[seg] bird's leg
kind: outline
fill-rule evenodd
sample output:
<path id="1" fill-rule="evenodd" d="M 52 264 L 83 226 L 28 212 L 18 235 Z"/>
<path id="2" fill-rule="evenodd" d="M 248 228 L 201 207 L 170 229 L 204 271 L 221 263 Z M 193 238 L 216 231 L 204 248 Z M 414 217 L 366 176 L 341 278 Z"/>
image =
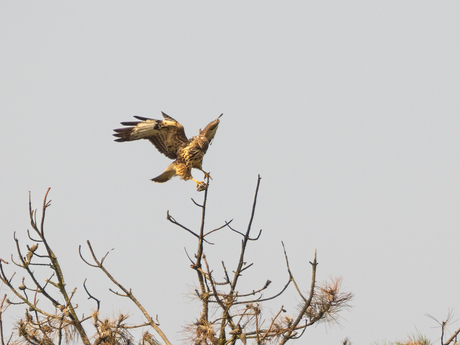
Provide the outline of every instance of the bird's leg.
<path id="1" fill-rule="evenodd" d="M 203 191 L 207 189 L 208 185 L 207 183 L 206 185 L 206 183 L 202 181 L 198 181 L 192 177 L 191 179 L 197 184 L 196 189 L 197 187 L 197 191 Z"/>

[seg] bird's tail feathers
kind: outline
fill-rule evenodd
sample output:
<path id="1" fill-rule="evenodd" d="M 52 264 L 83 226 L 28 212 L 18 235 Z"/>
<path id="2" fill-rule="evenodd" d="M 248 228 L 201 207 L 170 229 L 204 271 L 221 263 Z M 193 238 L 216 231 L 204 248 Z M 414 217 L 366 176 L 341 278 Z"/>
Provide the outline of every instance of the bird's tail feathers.
<path id="1" fill-rule="evenodd" d="M 166 182 L 176 175 L 176 166 L 175 162 L 174 162 L 170 164 L 162 174 L 156 177 L 150 180 L 158 183 L 162 183 Z"/>

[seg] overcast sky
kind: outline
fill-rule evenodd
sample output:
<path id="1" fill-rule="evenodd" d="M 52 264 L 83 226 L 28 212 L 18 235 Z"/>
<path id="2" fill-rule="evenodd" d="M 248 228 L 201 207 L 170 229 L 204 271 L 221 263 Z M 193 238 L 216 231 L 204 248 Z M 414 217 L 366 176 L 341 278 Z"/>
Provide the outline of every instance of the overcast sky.
<path id="1" fill-rule="evenodd" d="M 111 132 L 134 115 L 159 118 L 162 110 L 183 124 L 189 138 L 224 112 L 215 140 L 204 159 L 204 168 L 214 176 L 209 192 L 208 226 L 210 230 L 233 218 L 236 229 L 246 228 L 258 173 L 262 179 L 254 230 L 264 229 L 261 240 L 250 244 L 248 261 L 255 265 L 244 277 L 244 286 L 254 290 L 273 280 L 269 294 L 278 292 L 287 280 L 281 242 L 285 243 L 293 270 L 307 291 L 314 249 L 318 251 L 318 281 L 342 275 L 344 290 L 354 293 L 353 310 L 342 312 L 341 326 L 315 326 L 297 343 L 336 344 L 348 336 L 354 344 L 399 340 L 418 331 L 439 343 L 440 329 L 427 313 L 442 320 L 450 309 L 460 318 L 458 245 L 460 233 L 460 1 L 271 1 L 77 1 L 4 1 L 0 3 L 0 178 L 1 182 L 0 257 L 8 260 L 14 251 L 13 231 L 25 242 L 28 225 L 27 198 L 30 190 L 35 207 L 39 207 L 47 187 L 53 202 L 47 216 L 47 235 L 67 274 L 68 287 L 77 286 L 81 312 L 92 309 L 80 285 L 86 276 L 90 290 L 102 300 L 102 314 L 111 316 L 120 309 L 131 312 L 133 322 L 141 319 L 133 305 L 108 293 L 110 283 L 101 273 L 84 265 L 78 257 L 78 246 L 89 239 L 100 255 L 115 247 L 106 262 L 113 275 L 134 292 L 152 315 L 158 315 L 163 329 L 174 343 L 182 342 L 181 326 L 198 318 L 200 307 L 191 297 L 196 281 L 183 248 L 194 254 L 195 238 L 166 221 L 166 210 L 188 227 L 197 228 L 200 214 L 189 198 L 202 199 L 193 182 L 176 179 L 161 185 L 148 181 L 164 170 L 170 162 L 148 142 L 114 143 Z M 236 264 L 240 246 L 238 235 L 226 231 L 213 235 L 214 247 L 207 249 L 215 273 L 220 277 L 220 259 L 231 267 Z M 290 314 L 295 312 L 297 298 L 286 296 L 264 312 L 268 317 L 283 304 Z M 18 307 L 9 309 L 4 321 L 10 324 L 24 312 Z M 458 322 L 448 328 L 453 331 L 460 326 Z"/>

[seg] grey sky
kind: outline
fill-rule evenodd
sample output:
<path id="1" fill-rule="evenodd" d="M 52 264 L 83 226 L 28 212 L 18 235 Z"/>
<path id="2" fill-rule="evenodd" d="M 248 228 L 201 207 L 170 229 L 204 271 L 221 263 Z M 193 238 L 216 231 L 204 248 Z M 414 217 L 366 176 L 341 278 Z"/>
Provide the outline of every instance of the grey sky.
<path id="1" fill-rule="evenodd" d="M 81 263 L 76 249 L 89 238 L 100 255 L 115 247 L 107 262 L 114 275 L 132 289 L 153 315 L 157 314 L 168 336 L 179 344 L 181 325 L 198 317 L 199 306 L 189 300 L 196 279 L 182 248 L 195 252 L 194 238 L 165 221 L 166 209 L 188 226 L 198 226 L 199 212 L 189 198 L 201 199 L 193 183 L 175 179 L 162 186 L 149 181 L 170 163 L 147 142 L 114 143 L 111 130 L 134 115 L 158 118 L 162 110 L 183 124 L 189 137 L 224 112 L 219 129 L 203 163 L 213 177 L 209 199 L 208 224 L 211 229 L 234 217 L 235 227 L 245 228 L 258 173 L 263 177 L 254 230 L 263 229 L 262 239 L 250 248 L 253 275 L 245 275 L 246 286 L 256 288 L 269 279 L 273 281 L 271 292 L 277 292 L 287 280 L 280 241 L 285 243 L 293 269 L 307 289 L 314 248 L 318 249 L 319 280 L 342 275 L 344 289 L 355 293 L 354 308 L 342 314 L 341 326 L 312 328 L 300 343 L 338 344 L 347 336 L 356 344 L 399 339 L 418 331 L 437 341 L 441 330 L 424 313 L 444 319 L 450 307 L 459 316 L 458 242 L 460 238 L 460 3 L 456 1 L 314 1 L 267 2 L 153 1 L 5 2 L 0 3 L 0 176 L 1 180 L 0 257 L 7 259 L 14 250 L 13 232 L 23 239 L 27 228 L 27 193 L 31 190 L 35 206 L 39 207 L 47 187 L 52 187 L 47 231 L 66 269 L 76 275 L 67 278 L 69 285 L 78 286 L 82 305 L 85 299 L 81 283 L 85 276 L 94 292 L 103 300 L 103 314 L 117 313 L 119 305 L 137 315 L 130 303 L 108 295 L 109 282 L 99 273 Z M 227 232 L 215 236 L 216 246 L 208 251 L 218 273 L 222 255 L 229 265 L 237 259 L 240 239 Z M 23 310 L 10 308 L 6 322 L 15 320 Z M 295 298 L 279 301 L 294 312 Z"/>

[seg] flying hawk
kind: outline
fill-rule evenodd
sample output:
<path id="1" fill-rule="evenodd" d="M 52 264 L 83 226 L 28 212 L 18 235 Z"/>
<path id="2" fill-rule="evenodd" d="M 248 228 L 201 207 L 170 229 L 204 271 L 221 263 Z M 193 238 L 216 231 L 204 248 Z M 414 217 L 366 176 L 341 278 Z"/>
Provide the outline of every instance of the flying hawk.
<path id="1" fill-rule="evenodd" d="M 210 178 L 210 174 L 202 170 L 202 161 L 205 154 L 216 133 L 222 113 L 218 118 L 207 125 L 204 130 L 200 130 L 198 135 L 189 139 L 186 137 L 183 126 L 173 118 L 162 112 L 164 120 L 158 120 L 137 116 L 133 116 L 140 121 L 125 122 L 121 122 L 121 124 L 128 127 L 114 129 L 117 142 L 130 141 L 142 139 L 147 139 L 162 153 L 167 157 L 174 160 L 166 169 L 162 174 L 152 179 L 153 182 L 163 183 L 169 180 L 174 176 L 178 175 L 184 180 L 192 180 L 196 182 L 198 191 L 206 190 L 207 186 L 203 181 L 198 181 L 191 176 L 191 169 L 195 168 L 200 170 L 204 173 L 206 178 Z"/>

